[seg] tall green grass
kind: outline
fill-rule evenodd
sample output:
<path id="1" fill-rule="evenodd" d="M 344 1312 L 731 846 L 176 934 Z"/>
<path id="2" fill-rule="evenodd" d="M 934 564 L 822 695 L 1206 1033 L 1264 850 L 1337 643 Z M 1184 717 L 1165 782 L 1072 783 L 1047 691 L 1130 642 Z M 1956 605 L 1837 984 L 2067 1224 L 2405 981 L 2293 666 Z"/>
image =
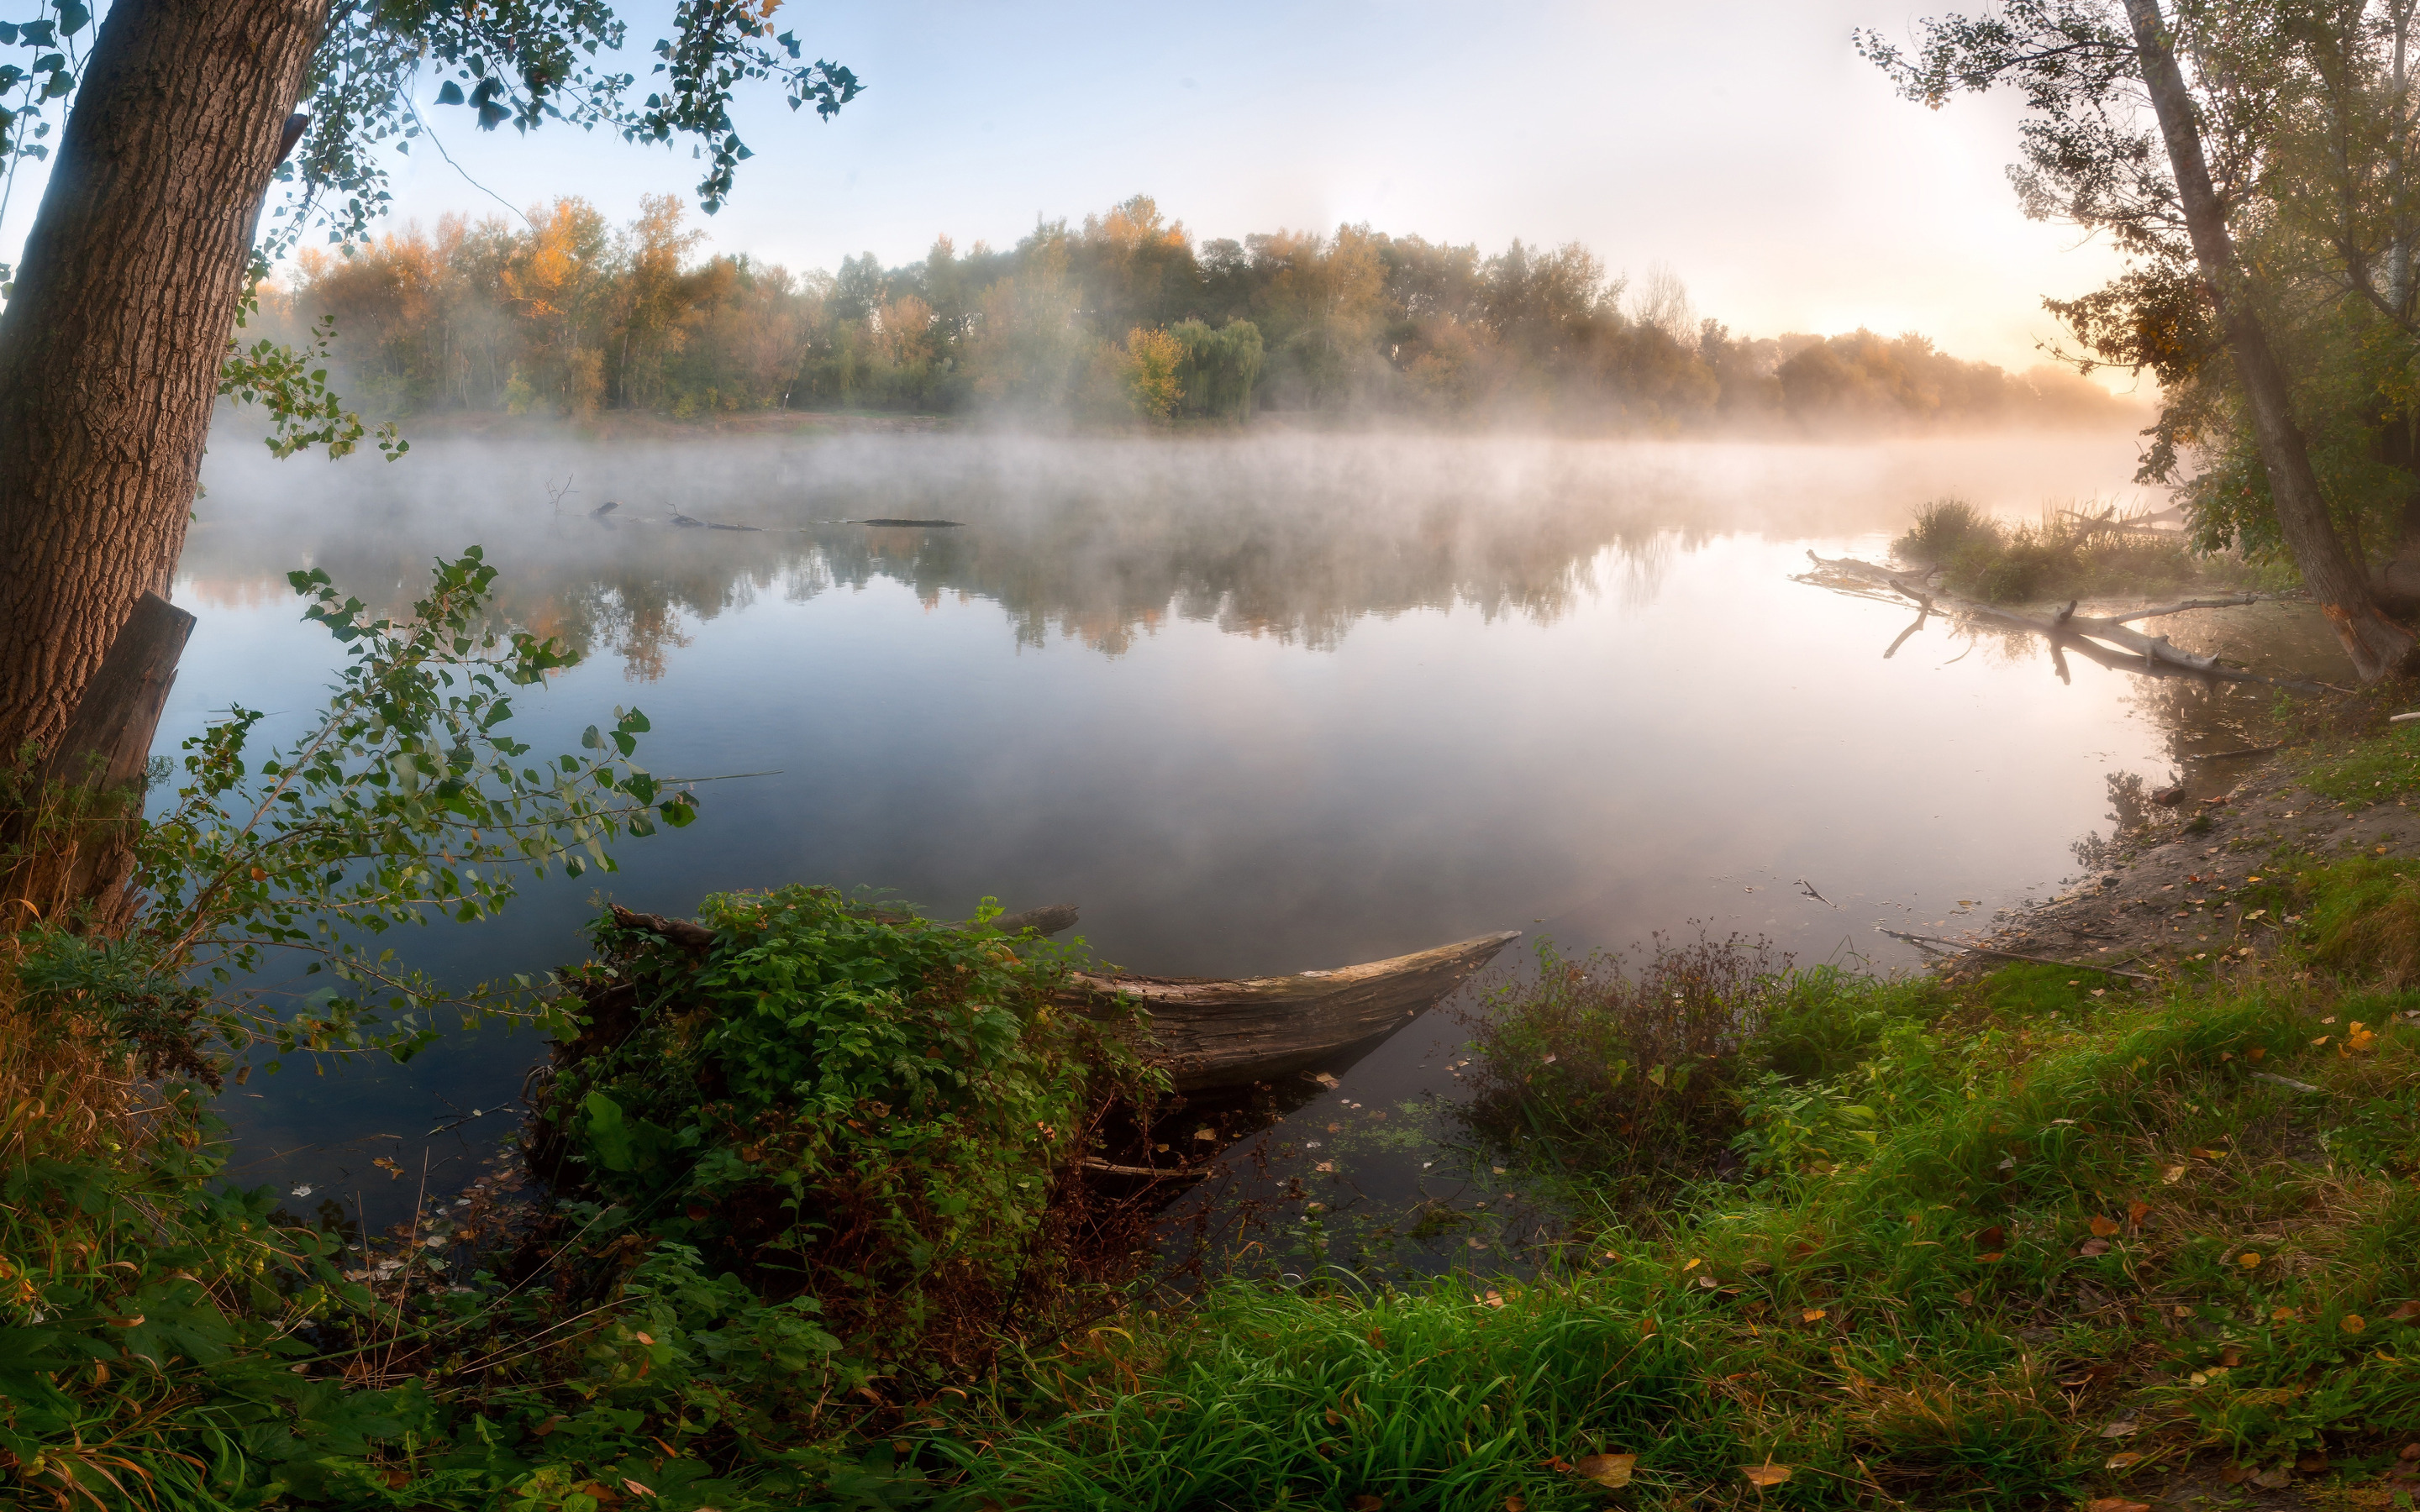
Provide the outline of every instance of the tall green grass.
<path id="1" fill-rule="evenodd" d="M 2267 1466 L 2321 1446 L 2342 1462 L 2391 1451 L 2420 1408 L 2419 1297 L 2420 1207 L 2410 1183 L 2420 1150 L 2420 1029 L 2374 1029 L 2360 1049 L 2318 1044 L 2291 996 L 2256 986 L 2194 988 L 2139 1004 L 2080 993 L 2070 1013 L 1964 1023 L 1887 1022 L 1854 1068 L 1810 1081 L 1768 1080 L 1744 1109 L 1750 1169 L 1743 1180 L 1694 1187 L 1652 1234 L 1615 1225 L 1586 1237 L 1564 1273 L 1524 1287 L 1460 1279 L 1412 1291 L 1231 1289 L 1182 1320 L 1128 1319 L 1035 1364 L 1045 1397 L 980 1403 L 937 1449 L 967 1478 L 955 1504 L 1187 1509 L 1382 1505 L 1392 1510 L 1602 1506 L 1603 1488 L 1574 1471 L 1588 1454 L 1637 1455 L 1630 1504 L 2020 1506 L 2118 1489 L 2208 1448 Z M 2312 1156 L 2359 1123 L 2362 1160 Z M 2256 1077 L 2266 1067 L 2326 1089 L 2315 1097 Z M 1761 1497 L 1745 1471 L 1789 1468 Z"/>

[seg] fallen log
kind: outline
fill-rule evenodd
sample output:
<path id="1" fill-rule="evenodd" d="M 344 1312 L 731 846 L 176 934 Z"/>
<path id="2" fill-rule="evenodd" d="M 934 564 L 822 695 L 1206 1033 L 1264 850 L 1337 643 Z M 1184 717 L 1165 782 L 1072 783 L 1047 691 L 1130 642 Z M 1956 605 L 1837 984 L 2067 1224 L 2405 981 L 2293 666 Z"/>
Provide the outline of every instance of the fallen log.
<path id="1" fill-rule="evenodd" d="M 1826 559 L 1808 549 L 1807 556 L 1819 570 L 1896 592 L 1917 604 L 1925 613 L 1953 614 L 2031 631 L 2112 669 L 2149 672 L 2180 671 L 2219 680 L 2252 683 L 2310 692 L 2325 691 L 2319 685 L 2300 680 L 2276 678 L 2224 665 L 2215 658 L 2178 648 L 2166 636 L 2152 637 L 2132 628 L 2129 622 L 2205 609 L 2243 606 L 2279 595 L 2249 593 L 2220 598 L 2197 598 L 2106 616 L 2079 615 L 2073 600 L 2053 615 L 2044 616 L 1949 593 L 1931 583 L 1932 569 L 1898 571 L 1851 558 Z M 2115 655 L 2113 646 L 2133 656 Z"/>

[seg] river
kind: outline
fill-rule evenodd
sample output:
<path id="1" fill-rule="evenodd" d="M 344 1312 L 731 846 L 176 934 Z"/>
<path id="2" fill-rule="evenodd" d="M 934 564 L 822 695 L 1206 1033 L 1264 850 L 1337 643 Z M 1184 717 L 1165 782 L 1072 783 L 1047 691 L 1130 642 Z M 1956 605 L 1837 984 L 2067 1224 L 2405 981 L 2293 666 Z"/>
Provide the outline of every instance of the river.
<path id="1" fill-rule="evenodd" d="M 254 440 L 220 436 L 174 597 L 200 616 L 157 747 L 163 755 L 233 702 L 271 711 L 271 733 L 300 728 L 337 661 L 283 579 L 309 564 L 377 606 L 407 607 L 432 559 L 477 542 L 501 570 L 504 611 L 587 653 L 521 709 L 520 738 L 563 750 L 618 704 L 642 706 L 655 725 L 639 756 L 658 774 L 710 778 L 695 825 L 623 847 L 620 874 L 535 886 L 497 922 L 415 931 L 401 953 L 449 980 L 469 980 L 577 960 L 597 898 L 684 915 L 707 892 L 802 881 L 879 888 L 954 918 L 990 894 L 1011 908 L 1072 901 L 1100 958 L 1142 971 L 1238 975 L 1333 966 L 1509 928 L 1578 949 L 1699 928 L 1767 936 L 1798 958 L 1907 968 L 1913 953 L 1877 928 L 1954 933 L 2058 886 L 2079 836 L 2105 825 L 2110 773 L 2166 778 L 2181 755 L 2241 744 L 2240 720 L 2273 694 L 2140 680 L 2079 660 L 2064 683 L 2039 644 L 1931 625 L 1885 656 L 1908 612 L 1793 581 L 1809 550 L 1879 557 L 1922 501 L 1950 493 L 2023 518 L 2051 504 L 2133 499 L 2132 436 L 2021 436 L 1822 445 L 1334 436 L 1074 440 L 882 433 L 613 441 L 535 433 L 423 439 L 404 460 L 271 461 Z M 1342 1257 L 1337 1221 L 1359 1213 L 1365 1266 L 1474 1264 L 1544 1225 L 1451 1131 L 1455 1023 L 1433 1013 L 1362 1060 L 1249 1150 L 1273 1172 L 1188 1200 L 1211 1206 L 1326 1163 L 1327 1233 L 1290 1231 L 1287 1266 Z M 421 1190 L 457 1187 L 508 1135 L 534 1035 L 460 1032 L 407 1066 L 288 1066 L 226 1095 L 241 1176 L 389 1223 Z M 2170 621 L 2178 640 L 2274 668 L 2329 669 L 2309 616 L 2268 607 Z M 946 530 L 830 523 L 875 517 L 949 518 Z M 1407 1211 L 1462 1215 L 1410 1238 Z M 677 528 L 674 514 L 757 531 Z"/>

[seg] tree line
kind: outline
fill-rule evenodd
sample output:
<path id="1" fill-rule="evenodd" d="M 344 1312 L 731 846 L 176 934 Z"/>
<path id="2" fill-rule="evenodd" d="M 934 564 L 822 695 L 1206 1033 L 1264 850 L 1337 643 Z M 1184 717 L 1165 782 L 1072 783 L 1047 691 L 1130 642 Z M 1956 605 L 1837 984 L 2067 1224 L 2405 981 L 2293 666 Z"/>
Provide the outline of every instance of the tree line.
<path id="1" fill-rule="evenodd" d="M 1772 423 L 1815 428 L 2092 424 L 2129 417 L 2132 407 L 2064 369 L 2042 367 L 2022 374 L 1949 356 L 1919 334 L 1746 337 L 1694 315 L 1678 278 L 1658 270 L 1634 288 L 1585 247 L 1512 244 L 1498 255 L 1345 224 L 1330 234 L 1283 232 L 1198 241 L 1143 195 L 1081 222 L 1046 221 L 1010 249 L 937 240 L 923 260 L 888 268 L 871 253 L 803 275 L 739 255 L 703 256 L 678 200 L 663 195 L 621 227 L 577 197 L 535 208 L 522 220 L 449 218 L 361 241 L 348 254 L 305 250 L 282 283 L 264 288 L 263 321 L 288 340 L 329 326 L 346 396 L 367 411 L 653 412 L 686 418 L 772 409 L 868 409 L 1109 422 L 1239 419 L 1268 410 L 1486 423 L 1523 416 L 1577 427 L 1654 431 Z"/>

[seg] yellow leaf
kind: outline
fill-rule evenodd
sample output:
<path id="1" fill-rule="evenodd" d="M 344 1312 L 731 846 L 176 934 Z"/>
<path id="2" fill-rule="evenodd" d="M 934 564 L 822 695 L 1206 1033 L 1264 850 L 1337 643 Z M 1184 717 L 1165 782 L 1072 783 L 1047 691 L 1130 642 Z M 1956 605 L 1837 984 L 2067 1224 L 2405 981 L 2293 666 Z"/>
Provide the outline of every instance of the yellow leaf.
<path id="1" fill-rule="evenodd" d="M 1638 1457 L 1634 1454 L 1600 1454 L 1582 1457 L 1573 1467 L 1575 1473 L 1607 1489 L 1621 1489 L 1629 1484 Z"/>
<path id="2" fill-rule="evenodd" d="M 2350 1334 L 2359 1334 L 2365 1331 L 2366 1326 L 2366 1320 L 2359 1314 L 2346 1314 L 2340 1321 L 2340 1327 L 2343 1332 Z"/>
<path id="3" fill-rule="evenodd" d="M 2117 1234 L 2122 1226 L 2116 1220 L 2102 1215 L 2094 1215 L 2089 1221 L 2090 1231 L 2096 1236 L 2105 1238 Z"/>
<path id="4" fill-rule="evenodd" d="M 1785 1483 L 1790 1479 L 1792 1473 L 1791 1467 L 1769 1463 L 1759 1466 L 1742 1467 L 1742 1473 L 1748 1482 L 1761 1489 Z"/>
<path id="5" fill-rule="evenodd" d="M 2183 1165 L 2176 1165 L 2166 1168 L 2163 1174 L 2164 1182 L 2173 1184 L 2180 1181 L 2187 1172 L 2188 1167 Z"/>
<path id="6" fill-rule="evenodd" d="M 1802 1315 L 1802 1320 L 1810 1323 L 1822 1320 L 1827 1316 L 1826 1310 L 1819 1308 L 1810 1308 L 1805 1310 Z"/>
<path id="7" fill-rule="evenodd" d="M 2263 1257 L 2259 1253 L 2247 1251 L 2239 1256 L 2237 1263 L 2246 1270 L 2257 1268 L 2263 1263 Z"/>
<path id="8" fill-rule="evenodd" d="M 2313 1047 L 2324 1046 L 2333 1036 L 2323 1035 L 2310 1041 Z"/>
<path id="9" fill-rule="evenodd" d="M 1683 1273 L 1693 1270 L 1702 1263 L 1701 1258 L 1693 1257 L 1685 1262 L 1682 1269 Z"/>

